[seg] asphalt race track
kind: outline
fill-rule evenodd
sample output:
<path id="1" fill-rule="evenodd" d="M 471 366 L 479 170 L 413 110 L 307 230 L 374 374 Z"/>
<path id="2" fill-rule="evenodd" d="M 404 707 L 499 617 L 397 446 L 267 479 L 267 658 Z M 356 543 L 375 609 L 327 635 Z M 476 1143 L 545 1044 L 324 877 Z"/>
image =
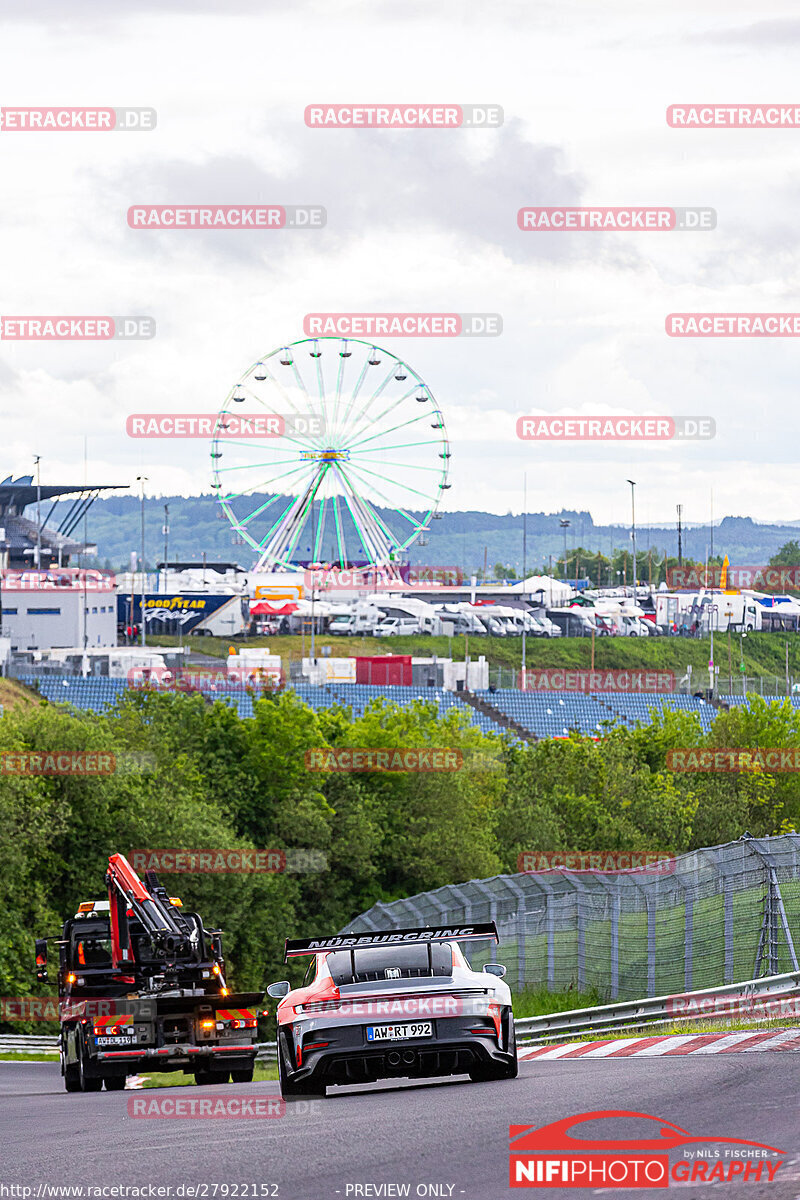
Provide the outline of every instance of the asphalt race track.
<path id="1" fill-rule="evenodd" d="M 526 1194 L 508 1186 L 508 1128 L 511 1123 L 542 1125 L 582 1112 L 625 1108 L 672 1121 L 695 1135 L 713 1135 L 769 1143 L 787 1153 L 773 1183 L 669 1184 L 689 1197 L 800 1198 L 800 1054 L 774 1053 L 604 1061 L 577 1060 L 522 1063 L 517 1081 L 475 1084 L 461 1080 L 332 1091 L 326 1099 L 287 1105 L 285 1115 L 271 1119 L 138 1119 L 127 1115 L 131 1098 L 277 1096 L 277 1083 L 69 1095 L 63 1092 L 57 1064 L 0 1062 L 0 1128 L 2 1135 L 0 1185 L 26 1185 L 32 1198 L 70 1195 L 38 1185 L 172 1185 L 171 1197 L 192 1195 L 177 1185 L 209 1185 L 193 1192 L 200 1200 L 237 1197 L 237 1190 L 212 1185 L 278 1185 L 238 1191 L 238 1196 L 275 1196 L 280 1200 L 341 1200 L 400 1196 L 484 1200 Z M 547 1188 L 544 1195 L 555 1197 L 654 1195 L 658 1192 Z M 23 1191 L 0 1189 L 0 1196 L 24 1196 Z"/>

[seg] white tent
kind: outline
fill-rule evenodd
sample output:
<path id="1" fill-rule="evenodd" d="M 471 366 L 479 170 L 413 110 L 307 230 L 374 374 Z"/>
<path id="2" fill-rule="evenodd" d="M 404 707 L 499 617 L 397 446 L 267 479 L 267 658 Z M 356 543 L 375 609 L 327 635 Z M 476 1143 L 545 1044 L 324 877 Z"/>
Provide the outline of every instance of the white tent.
<path id="1" fill-rule="evenodd" d="M 508 590 L 517 593 L 523 593 L 528 601 L 534 603 L 539 602 L 548 607 L 557 607 L 563 605 L 576 595 L 575 591 L 568 585 L 548 576 L 540 575 L 535 575 L 510 586 Z"/>

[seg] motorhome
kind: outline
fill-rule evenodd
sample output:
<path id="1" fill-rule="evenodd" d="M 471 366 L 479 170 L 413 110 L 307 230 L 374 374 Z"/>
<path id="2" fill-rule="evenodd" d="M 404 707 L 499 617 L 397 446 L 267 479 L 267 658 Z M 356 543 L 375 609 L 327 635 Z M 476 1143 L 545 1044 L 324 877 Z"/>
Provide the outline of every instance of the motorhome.
<path id="1" fill-rule="evenodd" d="M 583 637 L 590 637 L 598 631 L 591 616 L 591 610 L 579 607 L 573 608 L 549 609 L 547 615 L 561 630 L 562 636 Z"/>

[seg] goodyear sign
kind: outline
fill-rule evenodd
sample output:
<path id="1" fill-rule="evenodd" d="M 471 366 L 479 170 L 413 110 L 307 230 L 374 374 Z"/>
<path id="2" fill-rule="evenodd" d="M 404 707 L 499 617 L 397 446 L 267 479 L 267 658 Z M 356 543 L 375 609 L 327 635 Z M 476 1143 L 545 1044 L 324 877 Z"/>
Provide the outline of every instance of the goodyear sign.
<path id="1" fill-rule="evenodd" d="M 186 633 L 194 630 L 231 600 L 231 595 L 221 594 L 151 593 L 145 595 L 145 618 L 148 631 L 169 633 L 175 629 Z M 118 623 L 122 625 L 141 625 L 141 594 L 117 594 Z M 131 601 L 133 601 L 133 613 L 131 618 Z"/>

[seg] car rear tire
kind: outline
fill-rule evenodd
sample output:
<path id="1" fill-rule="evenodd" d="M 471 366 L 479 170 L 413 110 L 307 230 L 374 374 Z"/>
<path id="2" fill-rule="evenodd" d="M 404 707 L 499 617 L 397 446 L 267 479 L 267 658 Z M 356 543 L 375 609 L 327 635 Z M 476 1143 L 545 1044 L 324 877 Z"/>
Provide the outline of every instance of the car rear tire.
<path id="1" fill-rule="evenodd" d="M 518 1058 L 517 1054 L 515 1030 L 513 1022 L 513 1016 L 509 1017 L 511 1024 L 508 1051 L 513 1054 L 513 1062 L 506 1064 L 500 1064 L 482 1065 L 472 1068 L 469 1072 L 470 1079 L 474 1082 L 483 1082 L 509 1080 L 518 1077 Z"/>
<path id="2" fill-rule="evenodd" d="M 317 1083 L 292 1081 L 289 1075 L 286 1060 L 285 1039 L 278 1034 L 278 1064 L 279 1082 L 282 1098 L 287 1099 L 306 1097 L 324 1097 L 326 1093 L 326 1085 Z"/>

